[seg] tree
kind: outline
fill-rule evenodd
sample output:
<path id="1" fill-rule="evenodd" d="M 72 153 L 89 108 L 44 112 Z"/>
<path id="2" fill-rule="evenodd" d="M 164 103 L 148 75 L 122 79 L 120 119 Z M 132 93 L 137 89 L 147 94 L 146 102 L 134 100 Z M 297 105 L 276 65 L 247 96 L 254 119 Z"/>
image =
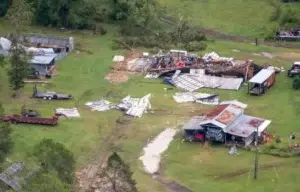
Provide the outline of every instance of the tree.
<path id="1" fill-rule="evenodd" d="M 30 73 L 30 69 L 31 69 L 29 61 L 30 57 L 23 48 L 17 45 L 13 47 L 12 54 L 9 60 L 10 65 L 10 69 L 8 70 L 9 82 L 13 90 L 17 91 L 22 88 L 23 88 L 25 84 L 24 80 Z"/>
<path id="2" fill-rule="evenodd" d="M 23 31 L 27 29 L 27 28 L 31 23 L 32 22 L 33 14 L 32 5 L 27 2 L 27 0 L 13 0 L 12 4 L 8 10 L 6 16 L 10 23 L 13 27 L 14 31 L 13 32 L 14 35 L 20 35 Z"/>
<path id="3" fill-rule="evenodd" d="M 12 43 L 11 52 L 12 54 L 9 60 L 10 66 L 8 73 L 10 85 L 16 92 L 25 85 L 24 80 L 30 73 L 30 63 L 29 65 L 30 56 L 26 52 L 25 48 L 20 44 L 24 43 L 21 40 L 20 35 L 25 31 L 27 27 L 31 22 L 32 14 L 31 5 L 25 0 L 14 0 L 9 10 L 8 9 L 7 17 L 14 29 L 11 35 L 11 39 Z"/>
<path id="4" fill-rule="evenodd" d="M 13 143 L 11 135 L 12 131 L 12 130 L 8 123 L 0 123 L 0 163 L 3 163 L 5 160 L 7 156 L 11 151 L 13 147 Z"/>
<path id="5" fill-rule="evenodd" d="M 23 191 L 28 192 L 67 192 L 71 191 L 69 185 L 65 184 L 59 179 L 55 173 L 47 173 L 41 172 L 29 178 L 23 188 Z"/>
<path id="6" fill-rule="evenodd" d="M 120 192 L 137 192 L 136 183 L 132 178 L 132 172 L 130 171 L 130 167 L 126 164 L 116 152 L 114 152 L 109 156 L 106 167 L 105 167 L 101 173 L 100 178 L 102 178 L 98 180 L 101 182 L 95 185 L 95 184 L 92 186 L 96 186 L 97 190 L 103 191 Z"/>
<path id="7" fill-rule="evenodd" d="M 293 81 L 292 87 L 296 90 L 300 89 L 300 77 L 296 77 Z"/>
<path id="8" fill-rule="evenodd" d="M 74 177 L 75 161 L 72 152 L 65 148 L 62 144 L 55 142 L 51 139 L 43 139 L 40 143 L 35 146 L 33 155 L 34 155 L 45 173 L 54 172 L 56 173 L 59 179 L 63 182 L 68 184 L 72 184 L 73 182 Z"/>

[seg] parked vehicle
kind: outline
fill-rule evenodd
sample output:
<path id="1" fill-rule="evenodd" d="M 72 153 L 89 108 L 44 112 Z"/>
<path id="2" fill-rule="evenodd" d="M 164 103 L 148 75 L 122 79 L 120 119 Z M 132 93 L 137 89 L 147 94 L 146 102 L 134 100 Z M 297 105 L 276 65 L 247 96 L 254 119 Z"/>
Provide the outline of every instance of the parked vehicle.
<path id="1" fill-rule="evenodd" d="M 53 126 L 57 124 L 58 118 L 57 116 L 53 116 L 52 118 L 48 118 L 32 117 L 28 117 L 20 115 L 8 115 L 1 118 L 1 120 L 5 122 L 13 123 L 18 124 L 18 123 L 27 124 L 32 124 L 45 125 L 49 125 Z"/>
<path id="2" fill-rule="evenodd" d="M 21 112 L 21 115 L 25 117 L 40 117 L 40 116 L 39 112 L 35 110 L 32 110 L 28 109 L 30 110 L 25 110 Z"/>
<path id="3" fill-rule="evenodd" d="M 300 75 L 300 62 L 294 62 L 292 66 L 288 71 L 287 74 L 289 77 L 293 77 L 299 75 Z"/>
<path id="4" fill-rule="evenodd" d="M 33 97 L 35 98 L 39 98 L 47 100 L 47 99 L 50 100 L 54 99 L 55 100 L 67 100 L 72 99 L 72 95 L 70 94 L 62 94 L 50 91 L 44 92 L 39 92 L 36 87 L 36 85 L 33 89 Z"/>

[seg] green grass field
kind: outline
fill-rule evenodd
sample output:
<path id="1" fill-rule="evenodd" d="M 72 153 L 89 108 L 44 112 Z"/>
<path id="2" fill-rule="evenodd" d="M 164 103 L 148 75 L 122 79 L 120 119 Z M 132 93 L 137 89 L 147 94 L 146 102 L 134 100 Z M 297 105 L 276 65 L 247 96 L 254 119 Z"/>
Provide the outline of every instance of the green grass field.
<path id="1" fill-rule="evenodd" d="M 256 37 L 263 37 L 270 33 L 277 26 L 277 22 L 272 22 L 271 17 L 275 10 L 274 6 L 271 6 L 271 0 L 254 0 L 250 1 L 240 0 L 227 0 L 223 1 L 215 0 L 158 0 L 168 10 L 168 13 L 178 18 L 180 14 L 193 23 L 202 27 L 216 30 L 217 31 L 233 35 Z M 282 5 L 283 8 L 291 7 L 294 9 L 300 10 L 300 5 L 296 3 L 289 5 Z"/>
<path id="2" fill-rule="evenodd" d="M 50 80 L 50 84 L 38 87 L 41 89 L 74 94 L 74 101 L 53 101 L 35 100 L 30 98 L 33 85 L 29 84 L 22 91 L 21 97 L 17 99 L 10 99 L 11 92 L 9 87 L 5 69 L 0 69 L 0 99 L 6 109 L 6 114 L 19 113 L 21 105 L 25 104 L 29 108 L 38 109 L 45 116 L 51 116 L 56 107 L 77 107 L 82 117 L 78 119 L 60 121 L 57 127 L 48 127 L 24 125 L 13 125 L 13 137 L 15 145 L 10 161 L 26 160 L 30 155 L 33 146 L 44 138 L 50 138 L 62 143 L 73 152 L 76 158 L 78 170 L 94 161 L 110 149 L 106 144 L 107 138 L 116 132 L 122 132 L 122 136 L 117 140 L 119 151 L 127 162 L 131 165 L 140 191 L 146 192 L 161 191 L 167 191 L 163 186 L 144 173 L 141 164 L 138 158 L 142 153 L 143 146 L 165 128 L 178 126 L 193 116 L 211 107 L 202 105 L 190 104 L 176 104 L 171 97 L 177 90 L 176 89 L 164 92 L 165 85 L 159 80 L 147 80 L 140 76 L 130 76 L 129 82 L 119 85 L 111 85 L 104 78 L 105 74 L 109 72 L 114 54 L 123 54 L 123 51 L 112 51 L 110 47 L 113 35 L 99 36 L 93 36 L 88 32 L 64 33 L 44 28 L 32 28 L 33 32 L 59 36 L 74 36 L 79 52 L 75 51 L 57 63 L 58 71 L 56 76 Z M 269 192 L 285 190 L 291 192 L 300 190 L 296 184 L 296 179 L 299 175 L 294 168 L 298 166 L 294 163 L 295 159 L 286 159 L 268 156 L 261 156 L 260 164 L 270 164 L 276 162 L 291 162 L 290 166 L 264 170 L 259 172 L 259 181 L 255 182 L 250 179 L 248 173 L 226 179 L 216 180 L 215 176 L 227 174 L 243 169 L 252 169 L 253 153 L 244 151 L 237 157 L 230 157 L 227 153 L 228 149 L 221 147 L 212 147 L 212 152 L 208 153 L 200 144 L 181 143 L 180 140 L 183 133 L 180 132 L 163 158 L 162 167 L 162 172 L 165 176 L 182 184 L 195 191 L 218 191 L 222 190 L 231 191 L 262 191 Z M 282 137 L 287 137 L 292 132 L 297 132 L 300 125 L 299 116 L 300 93 L 291 90 L 291 80 L 283 73 L 278 75 L 276 84 L 267 94 L 261 97 L 247 96 L 245 85 L 240 91 L 225 91 L 205 89 L 199 91 L 209 93 L 219 93 L 222 100 L 237 99 L 248 104 L 247 114 L 273 120 L 270 128 L 271 132 Z M 270 63 L 287 69 L 293 60 L 281 56 L 288 53 L 300 51 L 262 46 L 257 47 L 251 44 L 217 41 L 209 43 L 207 51 L 215 51 L 225 56 L 233 56 L 239 59 L 254 59 L 257 64 Z M 145 114 L 142 118 L 134 119 L 127 125 L 117 125 L 116 120 L 123 117 L 119 111 L 99 112 L 92 112 L 83 105 L 87 101 L 106 97 L 110 100 L 117 101 L 128 95 L 139 97 L 152 92 L 153 96 L 151 101 L 154 113 Z M 252 54 L 263 52 L 268 52 L 278 56 L 272 59 Z M 7 32 L 9 28 L 0 28 L 0 34 Z M 232 52 L 233 48 L 241 52 Z"/>

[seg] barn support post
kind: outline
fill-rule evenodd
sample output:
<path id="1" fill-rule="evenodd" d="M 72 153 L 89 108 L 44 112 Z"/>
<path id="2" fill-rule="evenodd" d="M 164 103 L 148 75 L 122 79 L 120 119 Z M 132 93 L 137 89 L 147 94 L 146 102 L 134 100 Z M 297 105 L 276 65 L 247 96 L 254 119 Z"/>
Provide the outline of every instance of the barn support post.
<path id="1" fill-rule="evenodd" d="M 259 156 L 258 151 L 258 129 L 257 127 L 255 142 L 256 151 L 255 154 L 254 171 L 254 180 L 258 179 L 257 178 L 258 170 L 258 154 Z"/>

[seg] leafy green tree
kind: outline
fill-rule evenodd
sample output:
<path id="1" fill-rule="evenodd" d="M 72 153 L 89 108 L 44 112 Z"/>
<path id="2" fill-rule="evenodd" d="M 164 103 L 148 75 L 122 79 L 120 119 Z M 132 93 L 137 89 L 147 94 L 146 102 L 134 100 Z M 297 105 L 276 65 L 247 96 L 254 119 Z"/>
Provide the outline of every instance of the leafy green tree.
<path id="1" fill-rule="evenodd" d="M 71 191 L 70 188 L 70 186 L 64 183 L 59 179 L 55 173 L 47 173 L 41 172 L 39 173 L 29 178 L 29 179 L 26 183 L 23 188 L 23 191 L 28 192 L 67 192 Z"/>
<path id="2" fill-rule="evenodd" d="M 292 87 L 296 90 L 300 89 L 300 77 L 296 77 L 293 81 Z"/>
<path id="3" fill-rule="evenodd" d="M 0 2 L 0 17 L 5 15 L 8 9 L 12 2 L 12 0 L 3 0 L 1 1 Z"/>
<path id="4" fill-rule="evenodd" d="M 9 81 L 12 88 L 17 93 L 19 89 L 23 88 L 25 84 L 24 79 L 29 75 L 30 71 L 30 63 L 29 65 L 30 56 L 26 52 L 22 44 L 23 43 L 19 37 L 26 30 L 28 25 L 30 25 L 32 16 L 32 12 L 31 5 L 25 0 L 14 0 L 12 4 L 7 13 L 7 18 L 10 22 L 14 29 L 11 35 L 12 46 L 11 51 L 11 57 L 9 58 L 10 68 L 8 71 Z"/>
<path id="5" fill-rule="evenodd" d="M 9 82 L 13 90 L 17 91 L 25 86 L 25 84 L 24 80 L 30 73 L 30 69 L 31 67 L 29 61 L 30 57 L 22 47 L 17 46 L 16 45 L 12 51 L 12 54 L 9 60 L 10 65 L 10 69 L 8 70 Z"/>
<path id="6" fill-rule="evenodd" d="M 110 155 L 107 162 L 107 166 L 104 170 L 104 175 L 108 180 L 110 184 L 110 191 L 117 192 L 137 192 L 136 183 L 132 178 L 132 173 L 129 166 L 126 164 L 116 152 L 114 152 L 114 153 Z"/>
<path id="7" fill-rule="evenodd" d="M 62 144 L 55 142 L 51 139 L 43 139 L 40 143 L 35 146 L 33 155 L 34 155 L 42 168 L 43 171 L 47 173 L 52 172 L 54 171 L 58 176 L 62 182 L 69 184 L 73 183 L 74 176 L 75 162 L 72 152 L 65 148 Z"/>
<path id="8" fill-rule="evenodd" d="M 8 19 L 14 30 L 13 29 L 13 34 L 14 36 L 22 34 L 32 22 L 33 14 L 32 5 L 27 2 L 27 0 L 13 0 L 11 5 L 7 12 L 6 17 Z"/>
<path id="9" fill-rule="evenodd" d="M 13 143 L 14 144 L 11 136 L 12 130 L 8 123 L 0 123 L 0 164 L 4 162 L 7 156 L 11 151 L 13 147 Z"/>

